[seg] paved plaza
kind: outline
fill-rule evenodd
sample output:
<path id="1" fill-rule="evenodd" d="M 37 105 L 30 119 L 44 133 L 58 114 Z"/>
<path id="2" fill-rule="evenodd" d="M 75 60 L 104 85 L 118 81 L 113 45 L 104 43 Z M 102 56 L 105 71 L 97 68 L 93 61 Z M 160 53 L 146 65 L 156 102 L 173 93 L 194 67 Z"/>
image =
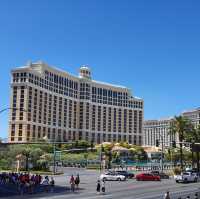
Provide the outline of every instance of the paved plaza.
<path id="1" fill-rule="evenodd" d="M 197 192 L 200 187 L 200 183 L 180 184 L 175 183 L 173 179 L 165 180 L 160 181 L 162 182 L 141 182 L 134 179 L 130 179 L 124 182 L 106 182 L 106 191 L 105 195 L 100 194 L 100 195 L 96 193 L 96 185 L 97 179 L 99 175 L 99 171 L 95 171 L 82 169 L 72 168 L 65 168 L 64 171 L 65 175 L 55 176 L 56 187 L 54 193 L 46 193 L 41 190 L 38 190 L 39 193 L 31 194 L 33 195 L 27 194 L 21 196 L 17 194 L 16 190 L 0 188 L 0 198 L 11 198 L 15 199 L 28 198 L 36 198 L 45 199 L 49 198 L 54 199 L 68 199 L 66 198 L 75 199 L 96 199 L 100 198 L 113 199 L 111 198 L 120 199 L 120 198 L 127 199 L 161 199 L 166 190 L 169 190 L 172 198 L 177 199 L 181 195 L 183 199 L 188 195 L 192 196 Z M 75 193 L 70 192 L 70 186 L 69 181 L 72 174 L 74 175 L 79 174 L 80 176 L 80 186 L 79 190 L 76 190 Z"/>

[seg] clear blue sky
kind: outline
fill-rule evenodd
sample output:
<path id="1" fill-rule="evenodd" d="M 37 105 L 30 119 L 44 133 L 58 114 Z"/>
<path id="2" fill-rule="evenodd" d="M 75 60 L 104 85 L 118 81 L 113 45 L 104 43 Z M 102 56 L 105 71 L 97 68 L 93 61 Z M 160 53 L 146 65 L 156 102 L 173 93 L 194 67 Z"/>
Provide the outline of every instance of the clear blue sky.
<path id="1" fill-rule="evenodd" d="M 9 106 L 10 74 L 10 70 L 15 67 L 23 65 L 29 60 L 35 61 L 41 60 L 77 75 L 79 66 L 83 64 L 88 64 L 92 69 L 94 79 L 122 85 L 132 88 L 133 94 L 143 98 L 145 102 L 145 119 L 161 118 L 174 115 L 179 113 L 184 110 L 200 106 L 200 94 L 199 90 L 200 80 L 200 1 L 176 0 L 171 0 L 165 1 L 157 0 L 125 0 L 121 1 L 113 0 L 50 0 L 20 0 L 16 1 L 6 0 L 1 0 L 0 5 L 0 88 L 1 93 L 0 104 L 0 109 Z M 0 137 L 7 137 L 8 119 L 8 112 L 5 112 L 0 115 Z"/>

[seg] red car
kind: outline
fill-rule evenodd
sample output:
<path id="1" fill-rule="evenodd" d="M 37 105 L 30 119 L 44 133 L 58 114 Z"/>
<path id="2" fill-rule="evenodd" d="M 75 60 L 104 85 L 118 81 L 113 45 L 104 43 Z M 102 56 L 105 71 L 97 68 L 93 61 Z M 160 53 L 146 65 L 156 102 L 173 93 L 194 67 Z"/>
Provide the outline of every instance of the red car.
<path id="1" fill-rule="evenodd" d="M 141 173 L 137 175 L 136 176 L 136 180 L 139 181 L 160 181 L 160 176 L 157 176 L 150 173 Z"/>

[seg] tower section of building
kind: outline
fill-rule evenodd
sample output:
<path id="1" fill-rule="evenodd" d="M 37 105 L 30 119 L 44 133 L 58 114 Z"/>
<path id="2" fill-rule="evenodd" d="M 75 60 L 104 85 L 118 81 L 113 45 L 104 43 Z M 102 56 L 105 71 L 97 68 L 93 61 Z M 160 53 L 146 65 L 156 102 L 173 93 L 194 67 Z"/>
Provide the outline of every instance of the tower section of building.
<path id="1" fill-rule="evenodd" d="M 117 142 L 126 141 L 133 144 L 142 145 L 143 141 L 142 133 L 143 119 L 143 100 L 132 96 L 130 89 L 123 87 L 93 80 L 90 69 L 86 66 L 82 66 L 78 77 L 72 75 L 66 72 L 49 66 L 41 61 L 36 63 L 30 63 L 23 67 L 17 68 L 11 71 L 12 76 L 11 87 L 11 107 L 9 123 L 9 142 L 26 142 L 39 140 L 45 137 L 52 141 L 70 141 L 81 140 L 92 141 L 99 143 L 104 141 L 113 142 Z"/>

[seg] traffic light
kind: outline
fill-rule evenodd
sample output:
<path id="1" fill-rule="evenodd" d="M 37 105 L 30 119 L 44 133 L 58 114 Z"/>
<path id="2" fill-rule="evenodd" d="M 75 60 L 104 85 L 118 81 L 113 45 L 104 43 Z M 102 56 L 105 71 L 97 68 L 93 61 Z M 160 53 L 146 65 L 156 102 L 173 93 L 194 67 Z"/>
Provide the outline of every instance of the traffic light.
<path id="1" fill-rule="evenodd" d="M 156 139 L 156 147 L 159 147 L 159 141 L 160 140 Z"/>
<path id="2" fill-rule="evenodd" d="M 172 147 L 175 148 L 176 148 L 176 141 L 172 141 Z"/>

